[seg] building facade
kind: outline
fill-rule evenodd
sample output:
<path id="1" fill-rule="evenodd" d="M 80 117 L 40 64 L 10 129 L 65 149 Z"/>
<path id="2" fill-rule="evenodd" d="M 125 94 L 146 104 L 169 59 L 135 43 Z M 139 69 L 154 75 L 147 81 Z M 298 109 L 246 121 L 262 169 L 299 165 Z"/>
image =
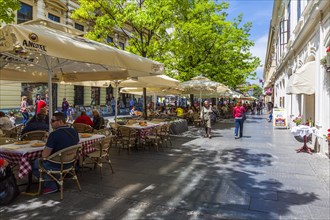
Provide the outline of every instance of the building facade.
<path id="1" fill-rule="evenodd" d="M 19 24 L 25 22 L 37 19 L 48 19 L 63 24 L 71 26 L 81 31 L 85 32 L 89 30 L 87 25 L 82 23 L 77 22 L 71 19 L 71 14 L 73 10 L 79 6 L 76 0 L 21 0 L 21 8 L 17 12 L 15 23 Z M 113 90 L 111 85 L 102 87 L 80 86 L 73 83 L 69 85 L 67 84 L 56 83 L 53 87 L 54 100 L 56 104 L 54 108 L 61 108 L 62 98 L 66 97 L 69 103 L 81 106 L 99 106 L 110 105 L 110 101 L 113 96 Z M 21 96 L 24 95 L 28 97 L 28 101 L 30 105 L 33 105 L 33 100 L 37 94 L 47 95 L 47 83 L 37 83 L 5 81 L 1 80 L 1 74 L 0 77 L 0 109 L 4 109 L 9 110 L 14 109 L 18 109 L 21 101 Z M 106 43 L 113 43 L 124 50 L 126 45 L 128 44 L 128 39 L 119 31 L 115 31 L 113 36 L 108 36 L 108 38 L 103 40 Z M 121 102 L 128 103 L 127 99 L 132 98 L 124 93 L 121 97 Z"/>
<path id="2" fill-rule="evenodd" d="M 303 122 L 312 122 L 316 128 L 315 134 L 313 134 L 313 144 L 315 149 L 320 150 L 321 153 L 329 153 L 328 144 L 324 136 L 330 127 L 330 73 L 328 68 L 323 59 L 327 55 L 326 51 L 330 46 L 330 1 L 318 0 L 275 0 L 272 15 L 272 19 L 270 24 L 268 41 L 264 71 L 264 87 L 265 91 L 271 91 L 267 101 L 273 101 L 274 105 L 281 108 L 285 108 L 289 122 L 300 115 Z"/>

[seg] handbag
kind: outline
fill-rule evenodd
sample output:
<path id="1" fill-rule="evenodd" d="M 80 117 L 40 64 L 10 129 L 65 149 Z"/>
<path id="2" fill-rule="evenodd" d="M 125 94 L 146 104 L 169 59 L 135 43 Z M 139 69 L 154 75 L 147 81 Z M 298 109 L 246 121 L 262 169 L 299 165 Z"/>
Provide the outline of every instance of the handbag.
<path id="1" fill-rule="evenodd" d="M 245 121 L 247 119 L 246 114 L 247 113 L 242 113 L 242 120 Z"/>

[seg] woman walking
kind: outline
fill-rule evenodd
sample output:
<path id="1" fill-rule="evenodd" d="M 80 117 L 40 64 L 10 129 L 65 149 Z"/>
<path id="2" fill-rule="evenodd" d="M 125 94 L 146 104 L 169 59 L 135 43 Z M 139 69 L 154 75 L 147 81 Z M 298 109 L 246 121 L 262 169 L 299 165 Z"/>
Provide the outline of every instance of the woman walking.
<path id="1" fill-rule="evenodd" d="M 235 119 L 235 139 L 237 139 L 243 136 L 243 128 L 244 118 L 243 120 L 244 115 L 246 112 L 245 108 L 242 106 L 241 101 L 238 101 L 236 105 L 233 110 L 233 116 Z M 239 134 L 238 136 L 238 132 L 239 130 Z"/>
<path id="2" fill-rule="evenodd" d="M 204 105 L 201 110 L 200 117 L 201 119 L 204 123 L 205 129 L 205 133 L 206 131 L 205 137 L 207 137 L 211 139 L 211 114 L 213 114 L 212 108 L 210 106 L 207 100 L 204 103 Z"/>
<path id="3" fill-rule="evenodd" d="M 20 107 L 20 112 L 22 113 L 23 119 L 22 123 L 25 125 L 27 122 L 29 118 L 28 108 L 27 103 L 27 98 L 26 96 L 22 96 L 22 99 Z"/>

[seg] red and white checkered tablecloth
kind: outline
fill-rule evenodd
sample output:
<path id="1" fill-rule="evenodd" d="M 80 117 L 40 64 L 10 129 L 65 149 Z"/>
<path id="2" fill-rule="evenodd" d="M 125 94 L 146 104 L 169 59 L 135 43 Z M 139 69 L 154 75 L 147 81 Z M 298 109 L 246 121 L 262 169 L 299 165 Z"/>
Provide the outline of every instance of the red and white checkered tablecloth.
<path id="1" fill-rule="evenodd" d="M 41 157 L 42 151 L 42 147 L 40 150 L 29 152 L 21 152 L 13 150 L 12 151 L 8 151 L 2 150 L 0 147 L 0 158 L 4 158 L 11 164 L 19 165 L 19 169 L 18 176 L 20 179 L 27 175 L 28 173 L 32 171 L 31 163 L 29 162 Z M 90 153 L 96 150 L 92 146 L 95 142 L 99 141 L 105 137 L 104 135 L 93 135 L 93 137 L 89 138 L 81 138 L 80 142 L 78 142 L 82 145 L 83 149 L 83 154 L 86 153 Z"/>

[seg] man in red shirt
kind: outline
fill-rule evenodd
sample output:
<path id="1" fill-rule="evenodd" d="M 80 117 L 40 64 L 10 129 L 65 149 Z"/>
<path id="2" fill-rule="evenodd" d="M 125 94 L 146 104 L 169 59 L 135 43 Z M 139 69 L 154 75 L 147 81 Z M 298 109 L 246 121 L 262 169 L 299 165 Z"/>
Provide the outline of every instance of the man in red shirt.
<path id="1" fill-rule="evenodd" d="M 37 114 L 41 111 L 39 110 L 47 106 L 47 103 L 45 101 L 45 96 L 42 96 L 40 100 L 38 101 L 37 105 L 37 109 L 36 114 Z"/>

